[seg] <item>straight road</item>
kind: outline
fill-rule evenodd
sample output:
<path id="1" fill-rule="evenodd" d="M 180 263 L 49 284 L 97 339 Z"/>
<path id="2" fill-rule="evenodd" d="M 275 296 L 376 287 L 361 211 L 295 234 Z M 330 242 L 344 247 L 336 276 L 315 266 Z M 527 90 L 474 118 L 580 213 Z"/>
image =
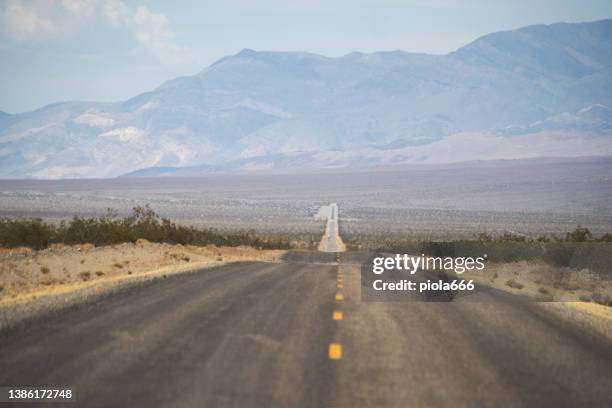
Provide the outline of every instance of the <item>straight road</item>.
<path id="1" fill-rule="evenodd" d="M 338 224 L 338 207 L 336 203 L 329 204 L 329 215 L 327 221 L 326 230 L 326 234 L 323 239 L 324 241 L 324 251 L 329 252 L 338 252 L 339 233 Z"/>
<path id="2" fill-rule="evenodd" d="M 358 253 L 291 252 L 282 263 L 236 263 L 146 283 L 0 332 L 0 385 L 68 385 L 75 391 L 78 401 L 67 406 L 104 407 L 342 407 L 479 406 L 612 406 L 612 344 L 609 338 L 549 313 L 539 305 L 517 301 L 512 297 L 487 292 L 482 302 L 455 301 L 444 303 L 406 302 L 362 302 Z"/>

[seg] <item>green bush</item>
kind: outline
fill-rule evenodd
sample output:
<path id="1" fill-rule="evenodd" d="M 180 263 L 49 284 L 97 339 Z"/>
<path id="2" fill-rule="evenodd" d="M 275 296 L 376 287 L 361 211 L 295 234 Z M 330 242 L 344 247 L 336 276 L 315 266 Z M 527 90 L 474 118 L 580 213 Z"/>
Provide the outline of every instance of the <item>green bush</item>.
<path id="1" fill-rule="evenodd" d="M 56 242 L 58 238 L 56 233 L 56 229 L 52 226 L 44 223 L 41 219 L 35 218 L 30 219 L 0 219 L 0 246 L 5 247 L 16 247 L 23 246 L 30 247 L 34 249 L 40 249 L 48 247 L 52 242 Z"/>
<path id="2" fill-rule="evenodd" d="M 238 246 L 242 245 L 251 246 L 262 249 L 286 249 L 291 248 L 289 242 L 280 238 L 274 239 L 263 239 L 259 237 L 252 231 L 229 234 L 223 234 L 211 229 L 202 229 L 178 225 L 167 219 L 159 217 L 149 206 L 134 208 L 132 214 L 126 217 L 119 217 L 116 212 L 109 210 L 104 216 L 88 218 L 75 216 L 68 222 L 63 222 L 58 226 L 45 223 L 39 219 L 0 219 L 0 246 L 7 247 L 27 246 L 36 249 L 43 249 L 54 243 L 62 243 L 70 245 L 89 243 L 98 246 L 110 245 L 127 242 L 134 242 L 139 239 L 144 239 L 150 242 L 202 246 L 210 244 L 221 246 Z"/>
<path id="3" fill-rule="evenodd" d="M 593 236 L 589 229 L 578 225 L 576 229 L 572 232 L 566 234 L 565 241 L 570 242 L 584 242 L 592 240 Z"/>
<path id="4" fill-rule="evenodd" d="M 559 242 L 554 242 L 546 245 L 542 255 L 542 259 L 546 262 L 552 265 L 560 267 L 568 267 L 572 265 L 572 261 L 574 257 L 576 250 L 576 246 L 571 243 Z"/>

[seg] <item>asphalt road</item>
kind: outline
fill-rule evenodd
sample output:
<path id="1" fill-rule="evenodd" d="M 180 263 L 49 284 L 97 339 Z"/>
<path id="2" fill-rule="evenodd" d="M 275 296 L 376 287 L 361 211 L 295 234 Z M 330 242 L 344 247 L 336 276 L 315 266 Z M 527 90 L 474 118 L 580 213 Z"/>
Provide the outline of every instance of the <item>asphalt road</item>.
<path id="1" fill-rule="evenodd" d="M 327 235 L 325 238 L 325 252 L 338 252 L 338 247 L 337 242 L 339 232 L 338 225 L 338 207 L 336 203 L 332 203 L 329 207 L 330 207 L 330 213 L 328 217 L 326 231 Z"/>
<path id="2" fill-rule="evenodd" d="M 361 302 L 359 269 L 354 253 L 340 253 L 340 267 L 335 265 L 336 253 L 293 252 L 284 263 L 240 263 L 174 276 L 141 285 L 0 332 L 0 385 L 69 385 L 75 392 L 79 401 L 68 406 L 105 407 L 296 407 L 525 406 L 612 406 L 612 343 L 608 339 L 577 324 L 549 314 L 539 306 L 490 293 L 484 302 Z M 341 301 L 335 296 L 339 292 L 345 296 Z"/>

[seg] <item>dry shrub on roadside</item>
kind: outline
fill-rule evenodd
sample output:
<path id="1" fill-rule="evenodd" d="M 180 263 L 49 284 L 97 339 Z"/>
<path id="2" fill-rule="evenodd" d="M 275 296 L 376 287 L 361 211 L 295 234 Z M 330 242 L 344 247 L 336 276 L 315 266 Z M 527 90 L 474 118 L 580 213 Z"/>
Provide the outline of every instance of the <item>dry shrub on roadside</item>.
<path id="1" fill-rule="evenodd" d="M 119 217 L 117 211 L 109 210 L 104 216 L 90 218 L 75 216 L 69 221 L 56 225 L 44 222 L 38 218 L 26 218 L 12 219 L 0 217 L 0 247 L 12 248 L 21 247 L 30 247 L 37 250 L 47 248 L 52 245 L 78 245 L 77 251 L 87 250 L 97 246 L 103 246 L 134 242 L 142 245 L 148 242 L 163 243 L 174 245 L 187 245 L 204 246 L 212 244 L 218 246 L 235 246 L 246 245 L 261 249 L 287 249 L 291 247 L 288 240 L 277 238 L 261 238 L 252 231 L 242 231 L 224 234 L 212 229 L 204 229 L 180 225 L 158 215 L 148 206 L 134 208 L 131 215 Z"/>
<path id="2" fill-rule="evenodd" d="M 86 281 L 90 279 L 91 277 L 91 272 L 87 271 L 86 271 L 79 273 L 79 277 L 84 281 Z"/>
<path id="3" fill-rule="evenodd" d="M 166 253 L 172 260 L 179 261 L 183 261 L 188 262 L 191 260 L 190 257 L 185 254 L 181 253 Z"/>
<path id="4" fill-rule="evenodd" d="M 535 299 L 536 301 L 543 302 L 550 302 L 554 300 L 553 296 L 550 294 L 538 294 Z"/>
<path id="5" fill-rule="evenodd" d="M 511 279 L 506 282 L 506 285 L 512 288 L 517 289 L 521 289 L 525 286 L 513 279 Z"/>
<path id="6" fill-rule="evenodd" d="M 47 274 L 51 271 L 50 270 L 49 268 L 45 266 L 41 266 L 40 270 L 42 274 Z"/>
<path id="7" fill-rule="evenodd" d="M 603 294 L 599 292 L 594 292 L 591 296 L 592 301 L 598 304 L 606 306 L 612 306 L 612 298 L 608 295 Z"/>
<path id="8" fill-rule="evenodd" d="M 33 252 L 31 247 L 26 247 L 20 246 L 22 247 L 18 247 L 8 248 L 0 247 L 0 255 L 5 255 L 24 254 L 28 254 Z"/>

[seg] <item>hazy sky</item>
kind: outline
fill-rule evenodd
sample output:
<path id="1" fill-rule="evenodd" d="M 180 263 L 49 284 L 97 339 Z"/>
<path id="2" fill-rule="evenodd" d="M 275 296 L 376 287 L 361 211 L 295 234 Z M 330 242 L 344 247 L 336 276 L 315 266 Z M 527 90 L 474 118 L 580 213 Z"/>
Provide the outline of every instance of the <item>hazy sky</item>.
<path id="1" fill-rule="evenodd" d="M 487 33 L 540 23 L 592 21 L 612 17 L 612 0 L 404 0 L 297 0 L 220 0 L 216 1 L 194 0 L 139 0 L 0 0 L 0 110 L 15 113 L 31 110 L 53 102 L 69 100 L 111 101 L 124 99 L 154 88 L 166 80 L 182 75 L 191 75 L 220 58 L 247 48 L 259 50 L 307 51 L 337 57 L 355 50 L 365 52 L 400 49 L 413 52 L 444 53 L 451 51 Z"/>

